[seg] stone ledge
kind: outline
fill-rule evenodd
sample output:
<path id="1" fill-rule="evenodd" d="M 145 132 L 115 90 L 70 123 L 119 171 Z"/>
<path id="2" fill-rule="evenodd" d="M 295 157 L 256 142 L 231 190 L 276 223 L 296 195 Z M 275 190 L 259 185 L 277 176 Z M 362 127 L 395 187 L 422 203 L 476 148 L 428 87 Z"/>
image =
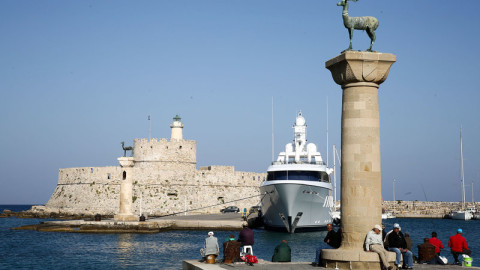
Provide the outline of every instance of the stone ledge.
<path id="1" fill-rule="evenodd" d="M 361 250 L 353 250 L 331 249 L 323 249 L 322 252 L 322 258 L 326 263 L 325 267 L 328 268 L 351 269 L 380 269 L 380 259 L 378 254 L 374 252 L 368 252 Z M 394 252 L 388 252 L 388 260 L 392 265 L 395 260 L 396 256 Z"/>

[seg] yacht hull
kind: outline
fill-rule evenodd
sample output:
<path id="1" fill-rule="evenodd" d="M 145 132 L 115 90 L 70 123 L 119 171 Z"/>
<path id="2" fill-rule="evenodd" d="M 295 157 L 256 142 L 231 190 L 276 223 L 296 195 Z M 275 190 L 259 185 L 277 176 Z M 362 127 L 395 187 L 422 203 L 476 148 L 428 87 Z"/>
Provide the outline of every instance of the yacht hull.
<path id="1" fill-rule="evenodd" d="M 292 233 L 302 231 L 325 230 L 327 224 L 332 223 L 332 218 L 330 214 L 332 200 L 331 195 L 332 188 L 330 183 L 326 183 L 306 181 L 285 180 L 287 181 L 270 181 L 262 183 L 260 187 L 261 194 L 266 194 L 262 200 L 262 217 L 265 228 L 270 230 L 285 231 Z"/>
<path id="2" fill-rule="evenodd" d="M 473 214 L 471 212 L 467 211 L 457 211 L 452 213 L 452 219 L 459 220 L 471 220 L 473 218 Z"/>

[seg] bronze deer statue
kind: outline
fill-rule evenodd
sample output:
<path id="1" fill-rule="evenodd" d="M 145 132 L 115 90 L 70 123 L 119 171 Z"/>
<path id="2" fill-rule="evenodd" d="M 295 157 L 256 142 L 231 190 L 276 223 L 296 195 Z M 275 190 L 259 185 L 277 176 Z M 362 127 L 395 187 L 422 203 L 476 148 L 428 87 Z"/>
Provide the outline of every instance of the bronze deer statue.
<path id="1" fill-rule="evenodd" d="M 131 156 L 133 156 L 133 148 L 134 147 L 130 146 L 125 147 L 124 144 L 125 144 L 123 140 L 122 143 L 121 141 L 122 147 L 124 151 L 124 157 L 126 157 L 126 153 L 127 151 L 131 151 Z"/>
<path id="2" fill-rule="evenodd" d="M 354 29 L 359 30 L 366 30 L 369 37 L 370 37 L 371 41 L 369 49 L 366 51 L 372 51 L 372 47 L 374 43 L 376 38 L 375 31 L 379 25 L 379 23 L 377 19 L 373 17 L 369 16 L 359 17 L 349 17 L 348 12 L 348 0 L 343 0 L 339 2 L 338 1 L 337 6 L 343 6 L 342 14 L 344 25 L 349 32 L 350 43 L 349 47 L 346 51 L 352 50 L 352 40 Z M 355 2 L 359 0 L 350 0 Z"/>

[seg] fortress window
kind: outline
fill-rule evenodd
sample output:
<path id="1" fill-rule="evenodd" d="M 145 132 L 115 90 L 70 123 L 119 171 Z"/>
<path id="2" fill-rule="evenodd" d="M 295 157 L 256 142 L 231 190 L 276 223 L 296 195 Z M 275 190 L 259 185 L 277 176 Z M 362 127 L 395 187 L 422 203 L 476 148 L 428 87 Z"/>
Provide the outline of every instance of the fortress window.
<path id="1" fill-rule="evenodd" d="M 182 149 L 182 146 L 180 144 L 179 149 Z"/>
<path id="2" fill-rule="evenodd" d="M 111 173 L 107 173 L 107 179 L 111 179 Z"/>
<path id="3" fill-rule="evenodd" d="M 253 180 L 255 180 L 255 176 L 253 176 Z"/>
<path id="4" fill-rule="evenodd" d="M 126 171 L 123 171 L 123 175 L 122 179 L 125 180 L 126 180 L 126 175 L 127 177 Z"/>
<path id="5" fill-rule="evenodd" d="M 91 168 L 91 172 L 92 174 L 94 170 L 92 169 L 94 168 Z"/>

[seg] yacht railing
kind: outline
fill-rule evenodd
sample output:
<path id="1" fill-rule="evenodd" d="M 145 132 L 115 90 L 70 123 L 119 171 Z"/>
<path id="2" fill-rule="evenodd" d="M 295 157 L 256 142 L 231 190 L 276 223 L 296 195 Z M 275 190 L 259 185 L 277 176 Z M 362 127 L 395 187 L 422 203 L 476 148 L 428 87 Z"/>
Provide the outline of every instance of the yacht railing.
<path id="1" fill-rule="evenodd" d="M 271 165 L 275 165 L 292 164 L 303 164 L 320 165 L 326 165 L 325 162 L 321 161 L 310 161 L 312 162 L 305 161 L 301 161 L 297 162 L 293 161 L 287 163 L 279 161 L 275 161 L 271 163 Z"/>

